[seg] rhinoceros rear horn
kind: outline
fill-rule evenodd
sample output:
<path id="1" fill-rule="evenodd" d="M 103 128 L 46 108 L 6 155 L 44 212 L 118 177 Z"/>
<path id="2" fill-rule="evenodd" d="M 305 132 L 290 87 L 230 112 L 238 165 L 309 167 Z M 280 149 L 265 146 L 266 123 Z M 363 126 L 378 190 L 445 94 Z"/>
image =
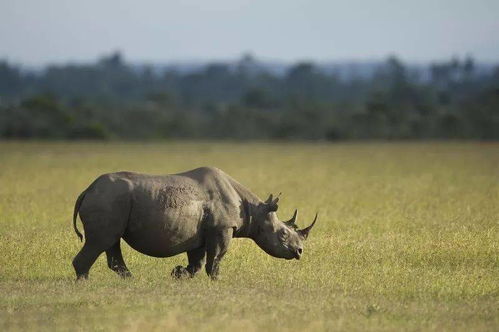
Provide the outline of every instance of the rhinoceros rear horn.
<path id="1" fill-rule="evenodd" d="M 297 208 L 294 212 L 293 217 L 289 220 L 284 222 L 287 226 L 292 227 L 296 226 L 295 223 L 296 225 L 297 213 Z"/>
<path id="2" fill-rule="evenodd" d="M 304 238 L 302 239 L 307 239 L 308 236 L 311 229 L 312 229 L 316 222 L 317 221 L 318 213 L 316 213 L 316 215 L 311 225 L 301 230 L 297 230 L 298 234 Z"/>

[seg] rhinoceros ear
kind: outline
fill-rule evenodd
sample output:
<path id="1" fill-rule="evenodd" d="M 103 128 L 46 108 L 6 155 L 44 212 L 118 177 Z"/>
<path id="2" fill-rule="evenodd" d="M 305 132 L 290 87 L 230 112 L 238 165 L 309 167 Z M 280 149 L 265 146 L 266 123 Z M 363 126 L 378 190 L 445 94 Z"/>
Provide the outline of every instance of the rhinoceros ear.
<path id="1" fill-rule="evenodd" d="M 280 194 L 274 199 L 272 194 L 270 194 L 270 195 L 266 201 L 265 202 L 267 212 L 274 212 L 278 210 L 278 206 L 277 204 L 279 200 L 279 196 Z"/>

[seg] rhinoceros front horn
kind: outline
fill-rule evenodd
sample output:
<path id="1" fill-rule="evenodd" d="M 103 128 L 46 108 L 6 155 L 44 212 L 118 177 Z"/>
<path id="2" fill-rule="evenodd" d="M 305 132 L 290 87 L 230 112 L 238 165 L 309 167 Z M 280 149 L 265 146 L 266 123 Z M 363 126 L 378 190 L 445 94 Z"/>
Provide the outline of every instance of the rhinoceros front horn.
<path id="1" fill-rule="evenodd" d="M 316 213 L 316 215 L 311 225 L 301 230 L 296 231 L 305 239 L 307 239 L 308 236 L 311 229 L 312 229 L 316 222 L 317 221 L 318 213 Z"/>
<path id="2" fill-rule="evenodd" d="M 286 221 L 285 222 L 286 225 L 290 227 L 291 227 L 295 226 L 297 215 L 297 208 L 294 212 L 293 216 L 290 220 Z"/>

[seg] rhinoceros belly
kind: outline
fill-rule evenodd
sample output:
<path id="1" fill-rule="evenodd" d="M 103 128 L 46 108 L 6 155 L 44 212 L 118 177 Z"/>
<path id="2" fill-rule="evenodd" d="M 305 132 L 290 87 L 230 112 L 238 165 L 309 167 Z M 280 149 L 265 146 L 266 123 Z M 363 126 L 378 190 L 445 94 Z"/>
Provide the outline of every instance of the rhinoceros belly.
<path id="1" fill-rule="evenodd" d="M 197 193 L 190 188 L 175 186 L 164 186 L 158 189 L 152 189 L 138 193 L 133 201 L 127 228 L 123 238 L 134 249 L 145 254 L 156 257 L 169 257 L 202 246 L 201 225 L 203 218 L 203 202 Z"/>

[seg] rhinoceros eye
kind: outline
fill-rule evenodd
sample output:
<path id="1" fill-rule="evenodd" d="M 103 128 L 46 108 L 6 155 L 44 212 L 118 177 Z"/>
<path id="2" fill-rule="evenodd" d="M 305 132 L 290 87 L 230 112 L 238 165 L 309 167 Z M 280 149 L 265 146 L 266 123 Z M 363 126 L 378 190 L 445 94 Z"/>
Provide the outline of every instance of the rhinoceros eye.
<path id="1" fill-rule="evenodd" d="M 289 237 L 290 233 L 288 229 L 284 228 L 283 228 L 280 233 L 279 235 L 281 240 L 284 241 L 286 241 Z"/>

